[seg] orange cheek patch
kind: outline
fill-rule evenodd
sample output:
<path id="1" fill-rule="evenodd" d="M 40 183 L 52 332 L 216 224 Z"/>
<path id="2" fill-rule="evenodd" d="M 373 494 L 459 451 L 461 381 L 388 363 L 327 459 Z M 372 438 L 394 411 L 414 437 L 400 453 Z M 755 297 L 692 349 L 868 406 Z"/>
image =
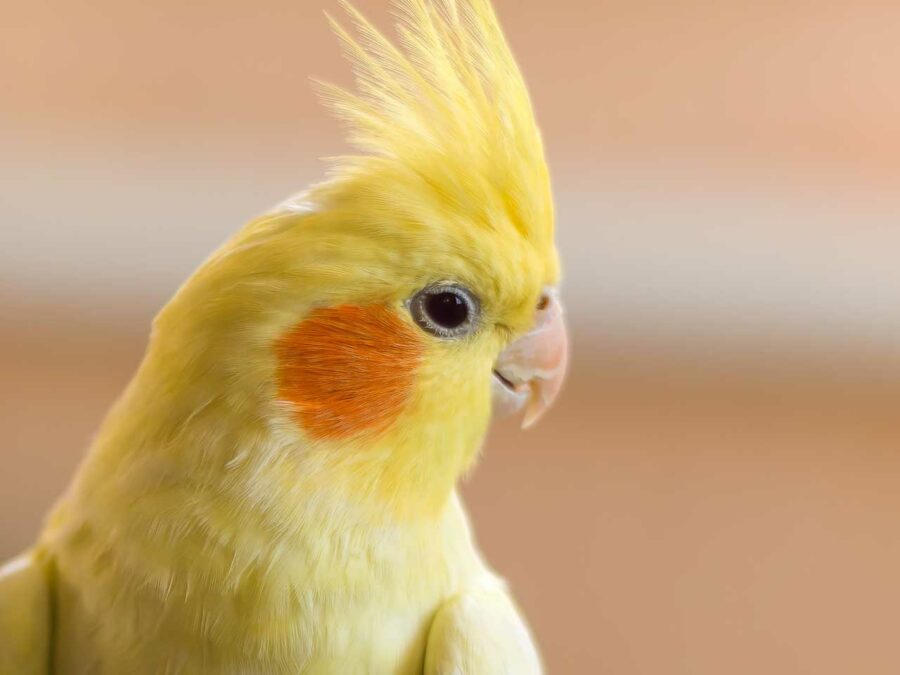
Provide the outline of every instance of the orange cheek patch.
<path id="1" fill-rule="evenodd" d="M 384 429 L 399 415 L 411 395 L 415 372 L 424 354 L 420 335 L 384 306 L 347 306 L 316 310 L 276 342 L 280 398 L 293 405 L 300 425 L 312 438 L 333 439 L 349 437 L 361 432 Z"/>

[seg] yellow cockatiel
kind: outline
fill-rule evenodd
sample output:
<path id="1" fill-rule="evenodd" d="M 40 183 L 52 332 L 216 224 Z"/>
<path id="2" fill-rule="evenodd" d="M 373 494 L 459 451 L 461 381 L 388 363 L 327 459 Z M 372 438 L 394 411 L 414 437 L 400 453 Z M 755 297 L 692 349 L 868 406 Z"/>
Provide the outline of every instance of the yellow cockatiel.
<path id="1" fill-rule="evenodd" d="M 474 545 L 455 485 L 477 455 L 493 407 L 524 410 L 529 424 L 556 396 L 565 366 L 566 336 L 556 289 L 558 273 L 548 172 L 527 92 L 488 0 L 401 0 L 397 48 L 349 7 L 359 38 L 334 25 L 356 67 L 357 93 L 325 87 L 327 99 L 348 124 L 360 155 L 342 159 L 330 179 L 246 226 L 203 264 L 156 318 L 146 356 L 132 382 L 106 418 L 83 464 L 32 550 L 7 565 L 0 576 L 0 671 L 1 675 L 214 673 L 524 675 L 542 670 L 535 646 L 502 580 L 486 567 Z"/>

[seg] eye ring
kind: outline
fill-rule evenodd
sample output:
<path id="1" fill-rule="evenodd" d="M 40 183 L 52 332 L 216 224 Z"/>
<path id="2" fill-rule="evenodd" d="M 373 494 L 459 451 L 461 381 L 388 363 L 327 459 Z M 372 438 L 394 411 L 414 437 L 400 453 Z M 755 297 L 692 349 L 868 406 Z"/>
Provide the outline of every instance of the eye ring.
<path id="1" fill-rule="evenodd" d="M 480 312 L 480 303 L 473 293 L 461 285 L 450 283 L 439 283 L 428 286 L 417 293 L 409 300 L 409 308 L 412 318 L 421 329 L 437 337 L 445 339 L 455 339 L 471 334 L 476 329 Z"/>

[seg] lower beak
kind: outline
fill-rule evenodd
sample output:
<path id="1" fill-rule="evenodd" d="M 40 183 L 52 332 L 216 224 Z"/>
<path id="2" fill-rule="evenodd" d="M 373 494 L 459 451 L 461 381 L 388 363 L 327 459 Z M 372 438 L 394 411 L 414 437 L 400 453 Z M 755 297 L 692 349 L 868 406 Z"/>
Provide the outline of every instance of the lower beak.
<path id="1" fill-rule="evenodd" d="M 565 376 L 568 357 L 568 337 L 561 304 L 555 290 L 549 290 L 543 295 L 532 330 L 511 344 L 501 354 L 494 366 L 492 383 L 494 412 L 503 415 L 512 415 L 524 409 L 525 413 L 522 426 L 526 429 L 534 425 L 552 404 L 559 393 Z"/>

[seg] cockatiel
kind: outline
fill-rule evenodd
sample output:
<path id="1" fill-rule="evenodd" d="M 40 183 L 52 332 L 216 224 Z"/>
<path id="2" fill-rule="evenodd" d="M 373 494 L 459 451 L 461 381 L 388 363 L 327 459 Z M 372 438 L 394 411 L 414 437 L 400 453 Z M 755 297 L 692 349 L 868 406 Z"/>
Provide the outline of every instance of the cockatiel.
<path id="1" fill-rule="evenodd" d="M 357 93 L 326 87 L 326 97 L 348 125 L 360 154 L 341 160 L 331 178 L 247 225 L 204 263 L 157 316 L 146 355 L 131 383 L 104 422 L 83 464 L 32 550 L 6 566 L 0 579 L 0 671 L 3 675 L 112 673 L 524 675 L 542 670 L 532 639 L 503 582 L 485 565 L 473 542 L 455 485 L 477 456 L 493 408 L 523 410 L 530 424 L 559 392 L 566 361 L 566 336 L 559 296 L 551 192 L 541 142 L 525 86 L 488 0 L 400 0 L 398 48 L 349 7 L 359 38 L 334 25 L 357 69 Z"/>

